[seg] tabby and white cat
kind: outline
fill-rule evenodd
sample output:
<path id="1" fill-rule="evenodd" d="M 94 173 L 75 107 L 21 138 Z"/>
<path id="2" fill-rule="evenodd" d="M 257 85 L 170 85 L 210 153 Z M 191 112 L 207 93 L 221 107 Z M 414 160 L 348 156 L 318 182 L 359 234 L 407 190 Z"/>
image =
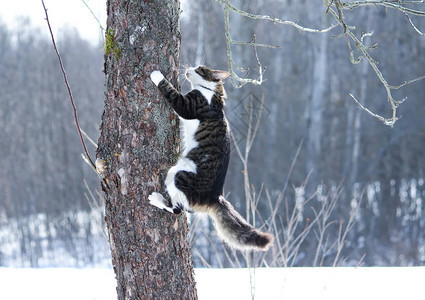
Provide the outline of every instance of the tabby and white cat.
<path id="1" fill-rule="evenodd" d="M 267 250 L 273 241 L 273 235 L 259 231 L 249 224 L 245 220 L 222 195 L 230 154 L 230 141 L 228 124 L 223 111 L 226 97 L 222 81 L 229 76 L 229 72 L 212 70 L 202 66 L 186 69 L 185 74 L 192 86 L 192 90 L 186 95 L 179 93 L 159 71 L 152 72 L 151 78 L 179 116 L 181 125 L 182 149 L 181 156 L 176 165 L 169 169 L 165 182 L 167 192 L 171 200 L 170 204 L 160 193 L 154 192 L 149 196 L 150 203 L 169 212 L 177 214 L 182 211 L 207 213 L 212 217 L 220 237 L 228 244 L 240 250 Z"/>

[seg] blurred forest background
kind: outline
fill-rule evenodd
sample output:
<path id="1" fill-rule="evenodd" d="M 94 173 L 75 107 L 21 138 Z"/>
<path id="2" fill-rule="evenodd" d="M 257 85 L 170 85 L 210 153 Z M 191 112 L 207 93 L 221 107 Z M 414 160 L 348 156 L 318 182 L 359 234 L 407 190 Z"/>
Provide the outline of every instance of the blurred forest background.
<path id="1" fill-rule="evenodd" d="M 345 38 L 335 38 L 342 30 L 338 28 L 326 33 L 304 33 L 292 27 L 246 18 L 231 12 L 229 25 L 233 40 L 250 41 L 255 33 L 257 43 L 280 45 L 279 49 L 257 48 L 258 58 L 266 69 L 264 76 L 266 80 L 261 86 L 247 85 L 237 89 L 227 79 L 226 86 L 228 98 L 226 111 L 235 139 L 225 190 L 227 197 L 243 215 L 247 210 L 246 191 L 244 187 L 244 167 L 236 151 L 238 146 L 243 150 L 249 134 L 249 119 L 260 122 L 248 161 L 251 194 L 260 199 L 256 211 L 256 224 L 281 236 L 280 241 L 261 261 L 267 266 L 292 265 L 296 266 L 329 265 L 345 265 L 390 266 L 425 265 L 425 126 L 425 81 L 416 82 L 393 92 L 398 99 L 409 98 L 400 106 L 399 113 L 403 118 L 390 128 L 360 109 L 350 97 L 350 92 L 363 104 L 381 115 L 391 115 L 385 91 L 372 69 L 363 61 L 356 65 L 351 64 Z M 81 148 L 64 82 L 50 40 L 41 36 L 27 19 L 21 19 L 18 28 L 10 28 L 0 21 L 0 147 L 3 155 L 0 171 L 0 266 L 110 266 L 109 248 L 103 225 L 103 208 L 98 178 L 81 157 Z M 374 32 L 364 40 L 369 45 L 379 42 L 379 48 L 371 52 L 389 83 L 394 86 L 425 74 L 425 38 L 416 32 L 402 13 L 380 7 L 364 7 L 346 13 L 346 22 L 356 26 L 356 33 Z M 77 106 L 81 127 L 96 142 L 104 98 L 103 45 L 84 41 L 75 30 L 67 29 L 56 37 Z M 211 0 L 186 0 L 181 21 L 182 44 L 181 65 L 203 64 L 216 69 L 227 69 L 223 7 Z M 265 14 L 295 21 L 306 27 L 325 28 L 335 22 L 319 1 L 239 1 L 231 1 L 237 8 L 257 14 Z M 210 222 L 203 218 L 191 217 L 193 252 L 196 266 L 225 266 L 244 265 L 234 252 L 215 248 L 217 238 Z M 258 66 L 253 48 L 247 45 L 233 45 L 233 58 L 237 64 L 249 68 L 253 77 Z M 425 20 L 412 18 L 418 28 L 425 29 Z M 288 241 L 294 241 L 292 251 L 282 254 Z M 189 85 L 182 78 L 182 91 L 188 91 Z M 91 145 L 89 151 L 94 154 L 95 146 Z M 270 214 L 275 206 L 276 214 Z"/>

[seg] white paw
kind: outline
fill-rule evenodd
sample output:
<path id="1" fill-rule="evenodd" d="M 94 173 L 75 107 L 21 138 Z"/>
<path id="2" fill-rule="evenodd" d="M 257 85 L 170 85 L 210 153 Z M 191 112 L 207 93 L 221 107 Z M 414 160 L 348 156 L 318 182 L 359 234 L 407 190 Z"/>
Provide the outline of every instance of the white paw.
<path id="1" fill-rule="evenodd" d="M 164 200 L 163 196 L 160 193 L 154 192 L 147 198 L 150 200 L 150 204 L 155 206 L 161 209 L 163 209 L 165 207 Z"/>
<path id="2" fill-rule="evenodd" d="M 158 85 L 164 78 L 163 74 L 159 71 L 153 71 L 150 76 L 151 80 L 155 83 L 154 84 L 158 86 Z"/>
<path id="3" fill-rule="evenodd" d="M 153 192 L 148 198 L 151 205 L 155 206 L 161 209 L 164 209 L 170 212 L 174 212 L 173 211 L 170 207 L 166 206 L 164 197 L 159 193 L 155 192 Z"/>

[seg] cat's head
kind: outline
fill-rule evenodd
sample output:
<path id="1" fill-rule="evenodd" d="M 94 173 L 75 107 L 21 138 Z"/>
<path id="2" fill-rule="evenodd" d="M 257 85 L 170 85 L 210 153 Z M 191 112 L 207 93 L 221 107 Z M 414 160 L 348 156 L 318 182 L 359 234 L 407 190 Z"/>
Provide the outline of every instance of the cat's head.
<path id="1" fill-rule="evenodd" d="M 207 68 L 203 66 L 196 66 L 198 67 L 190 68 L 186 69 L 185 74 L 186 78 L 189 80 L 193 87 L 200 86 L 205 86 L 214 90 L 218 85 L 222 85 L 222 80 L 226 79 L 230 74 L 225 71 L 214 70 Z"/>

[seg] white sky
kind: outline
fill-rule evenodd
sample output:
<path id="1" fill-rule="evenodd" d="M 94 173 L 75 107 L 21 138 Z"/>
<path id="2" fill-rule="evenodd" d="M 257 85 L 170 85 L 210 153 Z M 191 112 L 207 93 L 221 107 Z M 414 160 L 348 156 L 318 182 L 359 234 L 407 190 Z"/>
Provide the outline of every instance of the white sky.
<path id="1" fill-rule="evenodd" d="M 44 0 L 48 13 L 50 22 L 55 35 L 63 28 L 70 27 L 75 27 L 83 38 L 91 41 L 96 45 L 102 38 L 101 31 L 97 22 L 82 0 Z M 1 5 L 0 16 L 0 20 L 4 23 L 11 29 L 17 28 L 17 17 L 29 17 L 33 25 L 40 28 L 42 33 L 48 35 L 48 29 L 41 0 L 0 0 Z M 101 22 L 104 28 L 106 25 L 106 0 L 84 0 L 96 16 Z"/>
<path id="2" fill-rule="evenodd" d="M 69 27 L 75 27 L 79 32 L 81 37 L 90 41 L 94 44 L 98 44 L 99 41 L 103 41 L 103 37 L 98 23 L 82 0 L 43 0 L 48 10 L 49 19 L 56 38 L 61 29 Z M 23 17 L 29 17 L 33 25 L 40 28 L 42 33 L 48 36 L 48 29 L 41 0 L 0 0 L 1 7 L 0 12 L 0 22 L 5 23 L 11 29 L 15 29 L 18 23 L 16 18 Z M 106 27 L 106 0 L 84 0 L 99 20 L 104 28 Z M 189 10 L 185 4 L 186 0 L 181 0 L 181 8 L 185 11 Z"/>

